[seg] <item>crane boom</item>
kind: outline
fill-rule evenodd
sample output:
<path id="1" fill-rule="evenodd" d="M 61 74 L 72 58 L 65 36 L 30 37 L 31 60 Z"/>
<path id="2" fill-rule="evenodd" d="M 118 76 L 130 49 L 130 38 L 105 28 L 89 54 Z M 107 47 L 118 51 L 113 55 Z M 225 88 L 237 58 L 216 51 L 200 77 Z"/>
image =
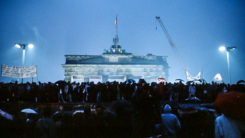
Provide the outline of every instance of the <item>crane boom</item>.
<path id="1" fill-rule="evenodd" d="M 156 19 L 159 23 L 161 27 L 167 38 L 170 45 L 173 49 L 179 61 L 184 69 L 185 70 L 186 70 L 186 66 L 185 68 L 184 63 L 176 47 L 175 46 L 175 45 L 172 40 L 172 39 L 163 23 L 160 17 L 161 16 L 156 16 Z"/>
<path id="2" fill-rule="evenodd" d="M 188 70 L 184 63 L 184 62 L 177 49 L 174 43 L 173 42 L 171 37 L 163 23 L 160 17 L 161 16 L 156 16 L 156 19 L 159 23 L 161 27 L 167 38 L 169 43 L 177 57 L 184 70 L 186 75 L 186 79 L 189 81 L 191 81 L 200 80 L 201 78 L 201 72 L 199 72 L 197 76 L 193 77 L 193 75 L 192 77 Z"/>

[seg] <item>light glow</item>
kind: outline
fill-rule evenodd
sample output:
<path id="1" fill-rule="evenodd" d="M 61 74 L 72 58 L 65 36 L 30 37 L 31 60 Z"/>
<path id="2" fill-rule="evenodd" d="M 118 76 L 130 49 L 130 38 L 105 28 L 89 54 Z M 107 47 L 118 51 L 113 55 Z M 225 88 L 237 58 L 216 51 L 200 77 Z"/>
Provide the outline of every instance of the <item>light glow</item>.
<path id="1" fill-rule="evenodd" d="M 34 49 L 34 45 L 32 44 L 28 44 L 28 48 L 32 49 L 33 47 Z"/>
<path id="2" fill-rule="evenodd" d="M 220 46 L 219 49 L 219 51 L 225 51 L 226 49 L 226 47 L 224 46 Z"/>
<path id="3" fill-rule="evenodd" d="M 21 45 L 19 44 L 15 44 L 15 47 L 20 48 L 21 48 Z"/>

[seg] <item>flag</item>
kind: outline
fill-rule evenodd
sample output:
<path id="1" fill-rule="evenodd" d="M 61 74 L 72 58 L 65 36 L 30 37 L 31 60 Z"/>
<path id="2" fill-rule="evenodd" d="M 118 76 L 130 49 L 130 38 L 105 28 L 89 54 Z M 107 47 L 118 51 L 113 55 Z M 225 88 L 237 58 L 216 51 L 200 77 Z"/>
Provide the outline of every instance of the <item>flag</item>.
<path id="1" fill-rule="evenodd" d="M 23 67 L 11 66 L 6 65 L 2 64 L 2 68 L 1 75 L 3 76 L 15 78 L 28 78 L 37 77 L 37 71 L 36 66 Z"/>
<path id="2" fill-rule="evenodd" d="M 115 20 L 115 25 L 117 25 L 117 16 Z"/>
<path id="3" fill-rule="evenodd" d="M 162 83 L 160 82 L 166 82 L 166 79 L 164 78 L 158 78 L 158 82 Z"/>

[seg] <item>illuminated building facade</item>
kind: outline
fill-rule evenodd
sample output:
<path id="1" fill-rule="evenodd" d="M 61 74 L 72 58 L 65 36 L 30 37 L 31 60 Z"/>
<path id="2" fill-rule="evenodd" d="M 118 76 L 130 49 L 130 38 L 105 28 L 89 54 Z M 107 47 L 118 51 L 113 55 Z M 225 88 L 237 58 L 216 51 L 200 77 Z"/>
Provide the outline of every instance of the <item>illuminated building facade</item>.
<path id="1" fill-rule="evenodd" d="M 110 49 L 106 51 L 101 55 L 65 55 L 67 61 L 62 65 L 65 72 L 64 76 L 65 81 L 69 81 L 84 82 L 92 81 L 96 83 L 98 82 L 115 81 L 122 82 L 128 79 L 132 79 L 136 81 L 143 78 L 148 82 L 156 82 L 158 78 L 163 78 L 168 79 L 168 69 L 169 67 L 167 61 L 167 56 L 157 56 L 150 54 L 143 56 L 136 56 L 123 50 L 120 45 L 118 45 L 119 40 L 117 32 L 117 19 L 115 20 L 116 30 L 116 35 L 113 40 L 113 44 Z"/>
<path id="2" fill-rule="evenodd" d="M 168 70 L 169 66 L 168 65 L 166 56 L 157 56 L 150 54 L 143 56 L 134 56 L 133 54 L 125 52 L 120 45 L 115 45 L 116 38 L 114 41 L 114 45 L 111 46 L 110 50 L 105 52 L 101 55 L 65 55 L 66 59 L 66 63 L 62 65 L 65 71 L 65 81 L 69 81 L 74 82 L 72 81 L 81 82 L 94 81 L 95 83 L 100 82 L 113 81 L 117 81 L 121 82 L 128 79 L 132 79 L 136 81 L 142 78 L 149 82 L 156 82 L 158 78 L 162 77 L 166 79 L 168 78 Z"/>

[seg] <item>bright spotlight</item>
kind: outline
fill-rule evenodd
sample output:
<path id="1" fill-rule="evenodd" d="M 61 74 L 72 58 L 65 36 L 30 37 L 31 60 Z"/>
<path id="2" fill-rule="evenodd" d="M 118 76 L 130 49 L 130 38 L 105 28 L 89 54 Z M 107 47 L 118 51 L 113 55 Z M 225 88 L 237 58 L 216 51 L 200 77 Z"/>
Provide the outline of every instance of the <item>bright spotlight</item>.
<path id="1" fill-rule="evenodd" d="M 15 44 L 15 47 L 20 48 L 21 48 L 21 45 L 19 44 Z"/>
<path id="2" fill-rule="evenodd" d="M 28 48 L 32 49 L 34 46 L 33 44 L 28 44 Z"/>
<path id="3" fill-rule="evenodd" d="M 226 49 L 226 47 L 224 46 L 220 46 L 219 49 L 219 51 L 225 51 Z"/>

